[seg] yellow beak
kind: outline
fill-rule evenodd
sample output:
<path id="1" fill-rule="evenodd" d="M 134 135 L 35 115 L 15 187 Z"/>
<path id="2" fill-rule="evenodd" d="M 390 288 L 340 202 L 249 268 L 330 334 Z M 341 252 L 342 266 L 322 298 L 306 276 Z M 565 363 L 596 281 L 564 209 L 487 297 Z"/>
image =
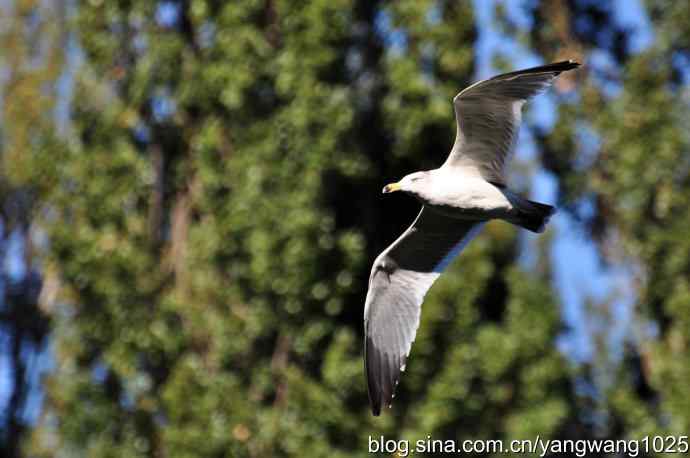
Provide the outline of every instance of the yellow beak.
<path id="1" fill-rule="evenodd" d="M 389 193 L 393 192 L 398 191 L 402 188 L 401 187 L 400 183 L 393 183 L 387 185 L 383 187 L 382 193 Z"/>

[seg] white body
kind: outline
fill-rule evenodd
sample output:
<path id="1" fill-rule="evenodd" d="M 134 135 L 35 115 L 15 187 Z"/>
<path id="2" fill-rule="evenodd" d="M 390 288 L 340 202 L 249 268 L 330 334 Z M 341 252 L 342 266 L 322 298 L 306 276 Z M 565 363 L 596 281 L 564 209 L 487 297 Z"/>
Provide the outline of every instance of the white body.
<path id="1" fill-rule="evenodd" d="M 484 220 L 496 218 L 509 218 L 514 211 L 513 194 L 505 189 L 500 188 L 487 181 L 480 175 L 471 171 L 449 167 L 443 167 L 426 172 L 427 176 L 420 180 L 403 183 L 403 189 L 414 195 L 433 210 L 455 218 L 478 220 Z M 417 183 L 431 184 L 431 186 L 416 186 Z"/>

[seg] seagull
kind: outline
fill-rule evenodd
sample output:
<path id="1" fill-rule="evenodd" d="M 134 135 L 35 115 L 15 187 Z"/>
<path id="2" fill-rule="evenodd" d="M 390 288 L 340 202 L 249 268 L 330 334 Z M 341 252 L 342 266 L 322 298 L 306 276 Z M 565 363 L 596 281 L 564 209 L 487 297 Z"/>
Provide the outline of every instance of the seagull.
<path id="1" fill-rule="evenodd" d="M 481 229 L 487 220 L 500 219 L 539 234 L 555 211 L 553 206 L 529 200 L 508 189 L 505 183 L 505 166 L 514 145 L 521 120 L 521 110 L 525 102 L 550 86 L 560 73 L 577 68 L 581 64 L 569 60 L 499 75 L 473 84 L 453 98 L 457 127 L 455 142 L 446 161 L 437 169 L 415 172 L 383 188 L 383 194 L 399 191 L 412 195 L 422 203 L 422 208 L 411 226 L 375 259 L 370 275 L 364 311 L 364 362 L 371 408 L 374 416 L 380 415 L 382 404 L 390 407 L 419 325 L 422 304 L 427 291 L 448 265 Z"/>

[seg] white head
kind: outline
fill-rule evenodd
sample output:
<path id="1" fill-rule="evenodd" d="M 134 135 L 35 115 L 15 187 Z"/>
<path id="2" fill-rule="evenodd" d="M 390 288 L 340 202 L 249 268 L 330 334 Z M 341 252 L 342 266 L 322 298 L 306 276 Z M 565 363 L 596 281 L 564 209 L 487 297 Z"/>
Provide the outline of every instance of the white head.
<path id="1" fill-rule="evenodd" d="M 398 182 L 389 184 L 384 187 L 382 191 L 384 193 L 389 193 L 397 191 L 402 191 L 414 194 L 419 194 L 427 181 L 430 177 L 430 173 L 427 171 L 419 171 L 407 175 Z"/>

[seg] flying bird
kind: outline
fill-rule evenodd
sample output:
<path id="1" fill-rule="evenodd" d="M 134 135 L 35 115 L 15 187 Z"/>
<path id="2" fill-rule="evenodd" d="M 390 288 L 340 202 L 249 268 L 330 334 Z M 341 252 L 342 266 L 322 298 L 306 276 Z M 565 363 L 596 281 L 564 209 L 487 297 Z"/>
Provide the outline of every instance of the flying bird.
<path id="1" fill-rule="evenodd" d="M 365 342 L 364 359 L 369 398 L 373 415 L 378 416 L 383 405 L 391 406 L 396 387 L 404 370 L 419 323 L 423 299 L 434 282 L 453 259 L 480 230 L 485 222 L 491 219 L 501 219 L 534 232 L 541 233 L 556 208 L 549 205 L 528 200 L 507 188 L 505 181 L 505 167 L 515 142 L 521 118 L 522 107 L 527 100 L 549 87 L 560 73 L 579 67 L 579 63 L 570 60 L 503 74 L 476 83 L 463 90 L 453 99 L 457 128 L 455 141 L 448 157 L 440 168 L 412 173 L 383 188 L 383 193 L 401 191 L 416 197 L 423 205 L 412 225 L 375 259 L 371 270 L 364 312 Z"/>

